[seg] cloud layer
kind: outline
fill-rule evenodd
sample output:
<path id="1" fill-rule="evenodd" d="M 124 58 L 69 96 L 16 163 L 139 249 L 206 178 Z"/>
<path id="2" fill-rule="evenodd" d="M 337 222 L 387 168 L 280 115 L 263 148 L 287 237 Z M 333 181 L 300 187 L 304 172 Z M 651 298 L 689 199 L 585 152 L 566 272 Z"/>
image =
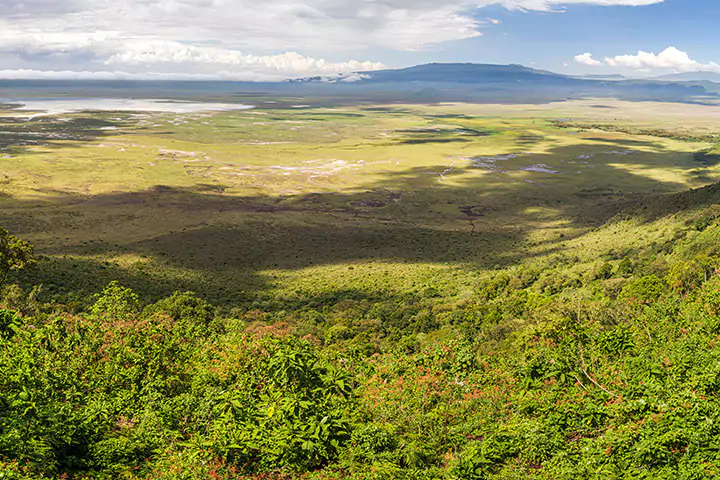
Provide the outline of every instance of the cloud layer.
<path id="1" fill-rule="evenodd" d="M 595 59 L 590 52 L 575 57 L 575 61 L 582 64 L 592 66 L 598 66 L 605 65 L 609 67 L 631 69 L 640 72 L 664 71 L 667 70 L 680 73 L 687 72 L 713 72 L 720 73 L 720 64 L 714 62 L 704 63 L 693 60 L 688 53 L 671 46 L 657 54 L 648 52 L 640 51 L 635 54 L 610 57 L 606 57 L 603 62 Z"/>
<path id="2" fill-rule="evenodd" d="M 480 27 L 491 28 L 486 21 L 477 20 L 477 9 L 498 3 L 508 9 L 550 11 L 572 4 L 589 4 L 607 6 L 638 6 L 660 3 L 664 0 L 301 0 L 110 0 L 0 0 L 0 69 L 105 70 L 121 70 L 129 72 L 192 73 L 203 75 L 221 71 L 244 75 L 250 72 L 263 76 L 285 77 L 367 70 L 382 67 L 378 62 L 346 59 L 384 50 L 421 50 L 440 43 L 481 36 Z"/>

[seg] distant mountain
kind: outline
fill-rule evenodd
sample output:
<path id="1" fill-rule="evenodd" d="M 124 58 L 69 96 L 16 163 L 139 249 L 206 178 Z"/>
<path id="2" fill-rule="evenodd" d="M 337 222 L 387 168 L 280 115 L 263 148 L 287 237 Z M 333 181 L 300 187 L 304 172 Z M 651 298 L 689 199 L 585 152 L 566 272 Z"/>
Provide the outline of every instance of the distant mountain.
<path id="1" fill-rule="evenodd" d="M 269 83 L 218 81 L 199 82 L 157 81 L 0 80 L 0 96 L 21 98 L 43 96 L 66 96 L 116 98 L 153 98 L 186 99 L 226 102 L 233 99 L 250 103 L 262 98 L 304 98 L 303 103 L 330 105 L 341 103 L 436 103 L 445 102 L 531 104 L 590 98 L 615 98 L 631 101 L 651 101 L 709 103 L 718 104 L 720 100 L 720 83 L 654 79 L 636 79 L 585 77 L 575 77 L 518 65 L 505 65 L 454 63 L 435 63 L 393 70 L 357 72 L 334 76 L 312 77 L 284 82 Z"/>
<path id="2" fill-rule="evenodd" d="M 720 83 L 720 73 L 710 72 L 688 72 L 684 73 L 666 75 L 654 78 L 655 80 L 668 81 L 693 82 L 703 82 L 707 81 L 711 82 Z"/>
<path id="3" fill-rule="evenodd" d="M 316 95 L 342 95 L 365 99 L 376 98 L 385 100 L 438 102 L 447 101 L 509 103 L 529 103 L 558 101 L 575 98 L 612 97 L 628 100 L 693 102 L 717 98 L 717 94 L 698 84 L 684 84 L 676 81 L 632 80 L 620 76 L 598 77 L 575 77 L 518 65 L 504 65 L 461 63 L 432 63 L 407 68 L 360 72 L 349 75 L 333 77 L 315 77 L 292 81 L 293 84 L 303 84 L 305 90 Z"/>
<path id="4" fill-rule="evenodd" d="M 290 80 L 290 83 L 443 83 L 475 84 L 488 83 L 507 83 L 532 81 L 537 82 L 563 82 L 573 78 L 551 72 L 529 68 L 521 65 L 504 65 L 461 63 L 432 63 L 407 68 L 360 72 L 352 74 L 341 74 L 334 76 L 319 76 Z"/>
<path id="5" fill-rule="evenodd" d="M 582 76 L 566 75 L 544 70 L 540 70 L 513 64 L 507 65 L 460 63 L 433 63 L 404 68 L 362 72 L 349 75 L 345 75 L 314 77 L 290 81 L 303 83 L 314 82 L 326 83 L 355 82 L 363 80 L 368 82 L 383 83 L 399 82 L 450 83 L 472 84 L 489 83 L 537 82 L 544 83 L 572 83 L 581 80 L 619 81 L 628 79 L 621 75 L 586 75 Z"/>
<path id="6" fill-rule="evenodd" d="M 541 82 L 561 83 L 575 80 L 570 77 L 547 71 L 534 69 L 520 65 L 504 65 L 461 63 L 432 63 L 402 69 L 362 72 L 367 81 L 378 83 L 401 82 L 460 83 L 466 84 L 491 83 Z"/>

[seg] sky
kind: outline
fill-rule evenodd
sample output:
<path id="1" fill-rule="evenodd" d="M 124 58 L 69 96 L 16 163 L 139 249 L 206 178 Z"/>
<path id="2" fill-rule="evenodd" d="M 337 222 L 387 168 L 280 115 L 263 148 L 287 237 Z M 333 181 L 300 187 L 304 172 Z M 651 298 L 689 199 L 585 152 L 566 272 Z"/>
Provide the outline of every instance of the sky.
<path id="1" fill-rule="evenodd" d="M 642 77 L 696 71 L 720 73 L 720 29 L 716 28 L 720 12 L 719 0 L 240 0 L 0 0 L 0 78 L 216 79 L 254 81 L 272 81 L 315 75 L 334 75 L 435 62 L 513 63 L 570 74 L 619 74 Z"/>

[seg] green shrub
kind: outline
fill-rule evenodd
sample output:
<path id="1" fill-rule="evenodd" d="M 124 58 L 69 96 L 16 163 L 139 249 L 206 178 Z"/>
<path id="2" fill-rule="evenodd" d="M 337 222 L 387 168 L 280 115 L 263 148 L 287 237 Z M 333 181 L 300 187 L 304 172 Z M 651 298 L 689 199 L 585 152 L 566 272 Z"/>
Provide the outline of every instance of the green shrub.
<path id="1" fill-rule="evenodd" d="M 139 296 L 130 289 L 122 286 L 116 281 L 111 281 L 105 288 L 101 294 L 95 295 L 95 302 L 91 309 L 92 314 L 99 317 L 105 317 L 109 319 L 118 319 L 124 317 L 137 315 L 140 311 L 140 307 Z"/>
<path id="2" fill-rule="evenodd" d="M 215 318 L 215 308 L 207 302 L 199 298 L 192 292 L 175 292 L 171 297 L 161 300 L 154 304 L 146 306 L 142 313 L 143 317 L 148 318 L 161 313 L 167 314 L 185 330 L 190 334 L 198 334 L 205 335 L 208 333 L 212 323 Z"/>
<path id="3" fill-rule="evenodd" d="M 618 265 L 616 271 L 616 275 L 623 277 L 628 277 L 632 275 L 635 271 L 635 267 L 631 259 L 626 256 L 621 261 Z"/>
<path id="4" fill-rule="evenodd" d="M 34 252 L 34 248 L 31 244 L 12 235 L 6 230 L 0 227 L 0 286 L 4 283 L 7 277 L 10 273 L 22 270 L 35 264 Z"/>
<path id="5" fill-rule="evenodd" d="M 613 267 L 611 263 L 606 262 L 599 268 L 595 275 L 595 279 L 605 280 L 611 278 L 613 274 Z"/>
<path id="6" fill-rule="evenodd" d="M 16 311 L 0 309 L 0 338 L 8 340 L 15 335 L 17 329 L 22 324 L 22 320 Z"/>
<path id="7" fill-rule="evenodd" d="M 686 293 L 700 287 L 704 282 L 708 281 L 716 269 L 717 261 L 707 256 L 699 255 L 690 261 L 684 262 L 677 262 L 671 267 L 666 277 L 666 281 L 671 288 L 677 292 Z"/>
<path id="8" fill-rule="evenodd" d="M 635 343 L 633 333 L 626 325 L 621 325 L 599 334 L 595 339 L 595 343 L 605 355 L 617 355 L 632 349 L 635 347 Z"/>
<path id="9" fill-rule="evenodd" d="M 483 480 L 489 477 L 488 470 L 493 464 L 485 458 L 481 442 L 474 442 L 468 444 L 460 455 L 452 469 L 452 473 L 455 478 L 462 480 Z"/>
<path id="10" fill-rule="evenodd" d="M 398 439 L 392 430 L 391 426 L 372 423 L 359 427 L 354 430 L 345 452 L 346 460 L 353 463 L 369 464 L 379 463 L 394 462 L 398 461 L 396 450 L 400 445 Z"/>
<path id="11" fill-rule="evenodd" d="M 627 283 L 623 288 L 620 297 L 640 303 L 649 303 L 658 299 L 667 292 L 667 287 L 664 282 L 654 275 L 650 275 L 633 280 Z"/>

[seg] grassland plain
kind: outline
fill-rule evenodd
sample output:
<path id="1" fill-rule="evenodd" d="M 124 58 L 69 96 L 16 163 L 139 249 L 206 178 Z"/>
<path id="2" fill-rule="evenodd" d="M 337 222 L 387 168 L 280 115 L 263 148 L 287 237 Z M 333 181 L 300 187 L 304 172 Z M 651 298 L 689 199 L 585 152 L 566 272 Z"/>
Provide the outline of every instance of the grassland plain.
<path id="1" fill-rule="evenodd" d="M 99 279 L 119 278 L 149 295 L 164 295 L 176 289 L 192 289 L 222 304 L 245 304 L 249 299 L 282 298 L 300 301 L 335 291 L 365 295 L 418 292 L 429 287 L 450 296 L 468 296 L 477 277 L 487 271 L 559 255 L 579 255 L 592 264 L 603 251 L 586 247 L 593 230 L 641 197 L 677 192 L 709 184 L 719 178 L 717 163 L 710 144 L 607 131 L 558 128 L 554 120 L 666 129 L 683 134 L 710 132 L 718 121 L 715 107 L 591 100 L 528 106 L 450 104 L 296 108 L 285 102 L 251 110 L 196 114 L 93 112 L 19 118 L 12 110 L 2 112 L 2 208 L 0 223 L 36 244 L 43 260 L 32 281 L 43 283 L 46 294 L 62 298 L 70 292 L 83 296 L 97 289 Z"/>

